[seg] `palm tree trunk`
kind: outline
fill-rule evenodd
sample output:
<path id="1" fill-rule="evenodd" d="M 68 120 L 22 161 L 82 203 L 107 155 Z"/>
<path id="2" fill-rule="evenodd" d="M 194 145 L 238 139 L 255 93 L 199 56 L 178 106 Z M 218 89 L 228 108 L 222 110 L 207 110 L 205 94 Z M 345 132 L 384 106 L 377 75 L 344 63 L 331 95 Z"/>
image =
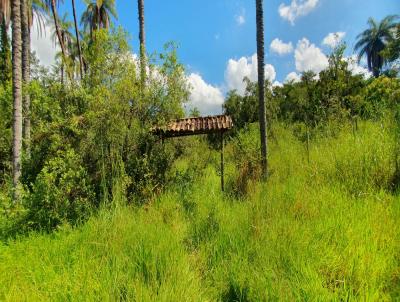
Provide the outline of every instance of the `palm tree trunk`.
<path id="1" fill-rule="evenodd" d="M 145 46 L 145 42 L 144 11 L 144 0 L 138 0 L 139 25 L 140 31 L 139 29 L 140 50 L 140 59 L 141 79 L 141 85 L 142 95 L 145 86 L 146 78 L 146 61 Z"/>
<path id="2" fill-rule="evenodd" d="M 264 31 L 263 8 L 263 0 L 256 0 L 256 14 L 257 36 L 257 47 L 258 69 L 258 88 L 259 110 L 260 142 L 261 140 L 261 158 L 262 172 L 264 177 L 267 176 L 268 171 L 267 154 L 267 134 L 266 129 L 267 125 L 266 116 L 265 95 L 264 90 L 265 79 L 264 70 Z"/>
<path id="3" fill-rule="evenodd" d="M 65 44 L 64 46 L 59 26 L 55 0 L 51 0 L 51 8 L 54 22 L 56 30 L 56 33 L 58 38 L 62 53 L 63 57 L 64 60 L 66 56 Z"/>
<path id="4" fill-rule="evenodd" d="M 20 197 L 19 187 L 21 172 L 21 160 L 22 138 L 22 88 L 21 65 L 21 14 L 20 0 L 13 0 L 12 3 L 12 73 L 13 77 L 12 81 L 13 85 L 13 96 L 14 100 L 13 105 L 13 175 L 13 199 L 14 203 L 18 201 Z"/>
<path id="5" fill-rule="evenodd" d="M 74 19 L 75 30 L 77 42 L 78 52 L 79 56 L 80 68 L 80 73 L 81 81 L 83 78 L 83 62 L 82 57 L 80 44 L 79 31 L 77 23 L 76 13 L 75 4 L 75 0 L 72 0 L 73 15 Z"/>
<path id="6" fill-rule="evenodd" d="M 30 96 L 28 86 L 29 88 L 30 74 L 30 32 L 28 16 L 28 9 L 29 9 L 27 0 L 21 0 L 21 18 L 22 40 L 22 69 L 23 91 L 23 97 L 24 121 L 23 134 L 26 152 L 27 156 L 30 156 L 30 133 L 31 129 L 30 112 Z"/>

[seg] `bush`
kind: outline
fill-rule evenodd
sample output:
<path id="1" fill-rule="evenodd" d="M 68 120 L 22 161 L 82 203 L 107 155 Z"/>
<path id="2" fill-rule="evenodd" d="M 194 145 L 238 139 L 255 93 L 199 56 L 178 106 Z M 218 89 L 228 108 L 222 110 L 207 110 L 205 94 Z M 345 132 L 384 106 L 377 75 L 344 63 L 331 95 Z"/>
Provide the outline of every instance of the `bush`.
<path id="1" fill-rule="evenodd" d="M 228 183 L 228 191 L 231 191 L 236 197 L 244 197 L 249 191 L 249 186 L 251 185 L 251 181 L 259 179 L 261 176 L 260 153 L 260 144 L 258 130 L 258 124 L 255 123 L 248 126 L 250 127 L 241 130 L 232 140 L 232 155 L 236 170 L 235 176 L 232 182 Z"/>
<path id="2" fill-rule="evenodd" d="M 11 84 L 4 87 L 0 85 L 0 187 L 7 180 L 7 176 L 11 171 L 11 154 L 12 126 L 12 119 L 8 118 L 12 116 L 12 97 Z"/>
<path id="3" fill-rule="evenodd" d="M 33 190 L 31 194 L 27 196 L 25 202 L 28 212 L 26 219 L 29 228 L 50 231 L 65 222 L 75 224 L 85 219 L 89 214 L 94 195 L 88 182 L 87 173 L 82 165 L 79 157 L 72 149 L 65 151 L 59 151 L 56 157 L 47 161 L 44 167 L 36 179 L 33 185 Z"/>

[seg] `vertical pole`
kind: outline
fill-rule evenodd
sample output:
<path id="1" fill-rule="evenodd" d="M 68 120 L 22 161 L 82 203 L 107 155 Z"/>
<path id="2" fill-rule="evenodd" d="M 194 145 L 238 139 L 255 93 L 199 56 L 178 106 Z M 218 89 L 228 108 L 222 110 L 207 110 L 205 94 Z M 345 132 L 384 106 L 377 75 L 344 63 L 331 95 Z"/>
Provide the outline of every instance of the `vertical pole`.
<path id="1" fill-rule="evenodd" d="M 223 193 L 224 191 L 224 134 L 225 133 L 221 132 L 221 189 Z"/>

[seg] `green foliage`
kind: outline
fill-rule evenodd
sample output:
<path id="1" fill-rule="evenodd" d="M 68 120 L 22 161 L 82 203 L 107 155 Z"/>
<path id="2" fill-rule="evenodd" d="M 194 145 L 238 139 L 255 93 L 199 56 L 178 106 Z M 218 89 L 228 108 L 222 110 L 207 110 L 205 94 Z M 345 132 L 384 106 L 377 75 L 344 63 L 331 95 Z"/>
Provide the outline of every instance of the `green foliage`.
<path id="1" fill-rule="evenodd" d="M 63 223 L 75 224 L 84 220 L 88 217 L 94 198 L 89 182 L 87 173 L 81 162 L 79 157 L 73 150 L 69 149 L 70 150 L 57 152 L 57 156 L 46 162 L 43 168 L 36 178 L 32 188 L 32 193 L 30 193 L 24 202 L 28 210 L 26 218 L 25 217 L 28 228 L 50 231 Z"/>
<path id="2" fill-rule="evenodd" d="M 10 175 L 11 169 L 11 151 L 12 129 L 12 122 L 10 118 L 12 115 L 12 98 L 11 83 L 9 82 L 4 86 L 0 85 L 0 188 L 7 178 L 7 175 Z"/>
<path id="3" fill-rule="evenodd" d="M 32 55 L 33 76 L 29 87 L 32 103 L 32 148 L 30 157 L 24 157 L 22 181 L 24 188 L 23 203 L 14 205 L 10 197 L 12 97 L 10 83 L 6 81 L 0 87 L 0 238 L 8 244 L 0 244 L 0 300 L 99 300 L 182 301 L 353 300 L 397 300 L 400 296 L 398 277 L 400 239 L 398 195 L 400 182 L 399 139 L 399 108 L 400 84 L 398 79 L 385 77 L 367 80 L 353 75 L 344 56 L 345 45 L 338 46 L 329 57 L 329 66 L 319 74 L 304 71 L 299 82 L 286 83 L 280 88 L 265 82 L 269 130 L 269 174 L 266 182 L 260 179 L 258 113 L 257 84 L 245 79 L 247 87 L 243 96 L 234 91 L 228 93 L 224 110 L 234 118 L 235 129 L 226 142 L 225 161 L 226 193 L 220 191 L 220 136 L 180 138 L 163 141 L 151 134 L 152 127 L 183 116 L 183 105 L 190 95 L 184 67 L 179 63 L 176 44 L 168 43 L 163 53 L 150 56 L 145 89 L 141 84 L 138 60 L 132 54 L 126 34 L 121 28 L 108 32 L 104 23 L 96 23 L 90 36 L 82 37 L 85 76 L 81 82 L 67 81 L 59 83 L 60 64 L 52 73 L 41 67 Z M 60 61 L 73 75 L 75 58 L 71 57 Z M 36 230 L 54 233 L 40 235 Z"/>
<path id="4" fill-rule="evenodd" d="M 8 35 L 7 30 L 6 22 L 3 22 L 3 20 L 0 20 L 0 71 L 1 69 L 0 78 L 0 85 L 6 85 L 7 82 L 11 80 L 11 53 L 10 40 Z"/>
<path id="5" fill-rule="evenodd" d="M 226 150 L 232 154 L 232 159 L 235 164 L 235 177 L 233 178 L 231 183 L 228 183 L 228 190 L 238 197 L 243 197 L 247 195 L 253 185 L 254 181 L 259 180 L 261 176 L 260 156 L 259 129 L 257 124 L 251 124 L 249 127 L 242 130 L 232 139 L 230 146 L 231 150 Z"/>
<path id="6" fill-rule="evenodd" d="M 370 82 L 362 91 L 358 97 L 360 99 L 359 103 L 361 103 L 360 108 L 361 115 L 368 118 L 373 118 L 378 119 L 382 117 L 389 111 L 394 111 L 398 104 L 400 100 L 400 83 L 399 79 L 393 79 L 383 76 Z"/>
<path id="7" fill-rule="evenodd" d="M 383 53 L 388 46 L 387 44 L 393 40 L 394 33 L 398 24 L 396 22 L 400 17 L 396 15 L 390 15 L 385 17 L 382 21 L 377 23 L 373 18 L 369 18 L 368 21 L 369 28 L 364 31 L 357 36 L 357 42 L 355 45 L 355 50 L 359 52 L 359 60 L 365 55 L 367 59 L 368 68 L 377 79 L 381 73 L 383 66 L 387 63 L 387 59 Z"/>
<path id="8" fill-rule="evenodd" d="M 224 109 L 225 113 L 231 116 L 233 120 L 235 127 L 234 131 L 244 128 L 247 124 L 252 123 L 258 121 L 258 110 L 259 106 L 258 99 L 258 92 L 257 83 L 251 82 L 246 76 L 243 81 L 246 83 L 246 89 L 243 96 L 239 95 L 236 90 L 230 91 L 227 96 L 224 105 Z M 271 93 L 271 84 L 268 80 L 265 83 L 265 96 L 267 100 L 266 104 L 267 108 L 267 120 L 270 121 L 276 118 L 277 110 L 276 106 Z"/>
<path id="9" fill-rule="evenodd" d="M 366 82 L 361 75 L 353 75 L 349 68 L 349 61 L 344 57 L 345 45 L 339 45 L 329 57 L 329 66 L 318 75 L 310 71 L 303 73 L 299 82 L 288 82 L 281 86 L 272 87 L 267 81 L 265 85 L 267 113 L 267 119 L 271 124 L 278 120 L 290 123 L 303 123 L 309 127 L 318 127 L 332 121 L 346 121 L 363 114 L 362 108 L 364 100 L 360 99 Z M 225 113 L 231 115 L 234 121 L 236 131 L 242 129 L 247 125 L 258 120 L 257 84 L 245 79 L 247 87 L 243 97 L 235 91 L 230 91 L 227 96 L 225 104 Z"/>
<path id="10" fill-rule="evenodd" d="M 388 42 L 388 44 L 386 48 L 382 53 L 385 58 L 387 58 L 387 60 L 391 62 L 395 62 L 396 60 L 400 59 L 400 22 L 397 26 L 393 35 L 393 39 L 392 40 Z"/>
<path id="11" fill-rule="evenodd" d="M 117 195 L 120 200 L 144 203 L 163 190 L 168 180 L 168 172 L 179 153 L 174 144 L 162 145 L 158 138 L 153 137 L 149 130 L 156 124 L 162 124 L 171 119 L 183 116 L 182 104 L 188 97 L 188 87 L 183 66 L 178 62 L 175 44 L 167 44 L 164 53 L 158 55 L 157 60 L 149 66 L 149 76 L 144 93 L 140 91 L 139 69 L 127 42 L 127 34 L 120 29 L 110 32 L 103 30 L 96 30 L 93 34 L 93 39 L 83 49 L 86 66 L 86 73 L 81 85 L 67 82 L 63 85 L 58 82 L 58 75 L 43 76 L 43 71 L 33 60 L 34 76 L 29 88 L 32 104 L 32 145 L 30 158 L 24 157 L 22 181 L 26 189 L 26 206 L 29 212 L 32 227 L 49 230 L 64 221 L 72 223 L 74 219 L 80 220 L 85 215 L 87 205 L 94 209 L 103 203 L 111 204 Z M 11 84 L 0 88 L 0 135 L 0 167 L 2 171 L 0 181 L 1 191 L 8 195 L 7 183 L 11 170 Z M 61 176 L 74 169 L 68 161 L 70 153 L 79 154 L 76 168 L 79 172 L 68 180 L 73 184 L 84 184 L 82 202 L 80 195 L 72 195 L 65 200 L 60 197 L 67 194 L 63 189 L 53 190 Z M 61 160 L 67 160 L 65 169 L 59 172 L 54 165 L 61 165 Z M 77 205 L 83 203 L 85 207 L 75 209 L 69 207 L 74 204 L 76 198 Z M 70 190 L 67 183 L 64 190 Z"/>
<path id="12" fill-rule="evenodd" d="M 304 143 L 298 140 L 287 125 L 274 125 L 274 132 L 280 140 L 270 142 L 270 162 L 271 174 L 267 183 L 254 182 L 248 195 L 241 200 L 222 194 L 219 187 L 219 177 L 213 164 L 206 166 L 198 177 L 185 169 L 192 164 L 193 151 L 197 150 L 198 158 L 204 158 L 204 149 L 197 148 L 205 142 L 191 142 L 195 147 L 175 164 L 175 169 L 183 175 L 180 180 L 186 187 L 183 193 L 180 185 L 164 192 L 144 207 L 122 207 L 112 210 L 103 209 L 85 224 L 74 229 L 65 226 L 51 235 L 35 234 L 0 245 L 0 258 L 4 260 L 0 269 L 0 296 L 4 301 L 82 299 L 86 300 L 197 301 L 220 301 L 321 300 L 325 301 L 352 300 L 397 301 L 400 296 L 398 277 L 400 237 L 398 196 L 386 188 L 386 180 L 393 172 L 392 149 L 395 143 L 391 123 L 360 122 L 355 138 L 350 127 L 343 128 L 336 137 L 314 137 L 311 141 L 310 163 L 306 159 Z M 236 141 L 227 145 L 227 177 L 230 182 L 235 178 L 236 164 L 233 159 Z M 252 127 L 240 134 L 248 147 L 256 149 L 257 127 Z M 218 151 L 211 151 L 211 157 L 218 157 Z M 375 173 L 381 173 L 383 177 L 374 177 Z"/>

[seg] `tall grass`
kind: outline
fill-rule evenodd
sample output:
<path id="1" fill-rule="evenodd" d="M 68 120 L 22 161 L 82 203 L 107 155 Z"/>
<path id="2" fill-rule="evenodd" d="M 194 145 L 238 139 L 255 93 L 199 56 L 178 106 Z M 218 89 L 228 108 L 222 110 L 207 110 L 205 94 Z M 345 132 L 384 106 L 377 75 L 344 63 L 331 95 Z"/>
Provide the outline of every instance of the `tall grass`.
<path id="1" fill-rule="evenodd" d="M 176 185 L 144 207 L 132 207 L 122 206 L 112 210 L 103 210 L 81 227 L 72 230 L 67 225 L 52 235 L 33 234 L 0 244 L 0 300 L 16 301 L 21 300 L 40 301 L 57 300 L 202 301 L 231 301 L 310 300 L 314 301 L 337 300 L 387 301 L 400 299 L 400 199 L 393 189 L 395 140 L 388 127 L 371 123 L 363 123 L 356 135 L 346 127 L 333 137 L 314 136 L 310 144 L 310 161 L 306 152 L 306 146 L 293 135 L 291 130 L 277 125 L 274 130 L 276 140 L 270 144 L 270 177 L 266 183 L 252 182 L 246 195 L 238 199 L 229 193 L 221 194 L 219 184 L 217 151 L 204 151 L 205 144 L 199 143 L 176 166 L 176 173 L 180 178 Z M 240 172 L 237 168 L 234 144 L 227 145 L 227 183 L 234 184 Z M 247 143 L 258 141 L 257 129 L 253 127 L 244 134 Z M 191 166 L 202 167 L 201 160 L 211 163 L 198 170 L 189 170 Z"/>

